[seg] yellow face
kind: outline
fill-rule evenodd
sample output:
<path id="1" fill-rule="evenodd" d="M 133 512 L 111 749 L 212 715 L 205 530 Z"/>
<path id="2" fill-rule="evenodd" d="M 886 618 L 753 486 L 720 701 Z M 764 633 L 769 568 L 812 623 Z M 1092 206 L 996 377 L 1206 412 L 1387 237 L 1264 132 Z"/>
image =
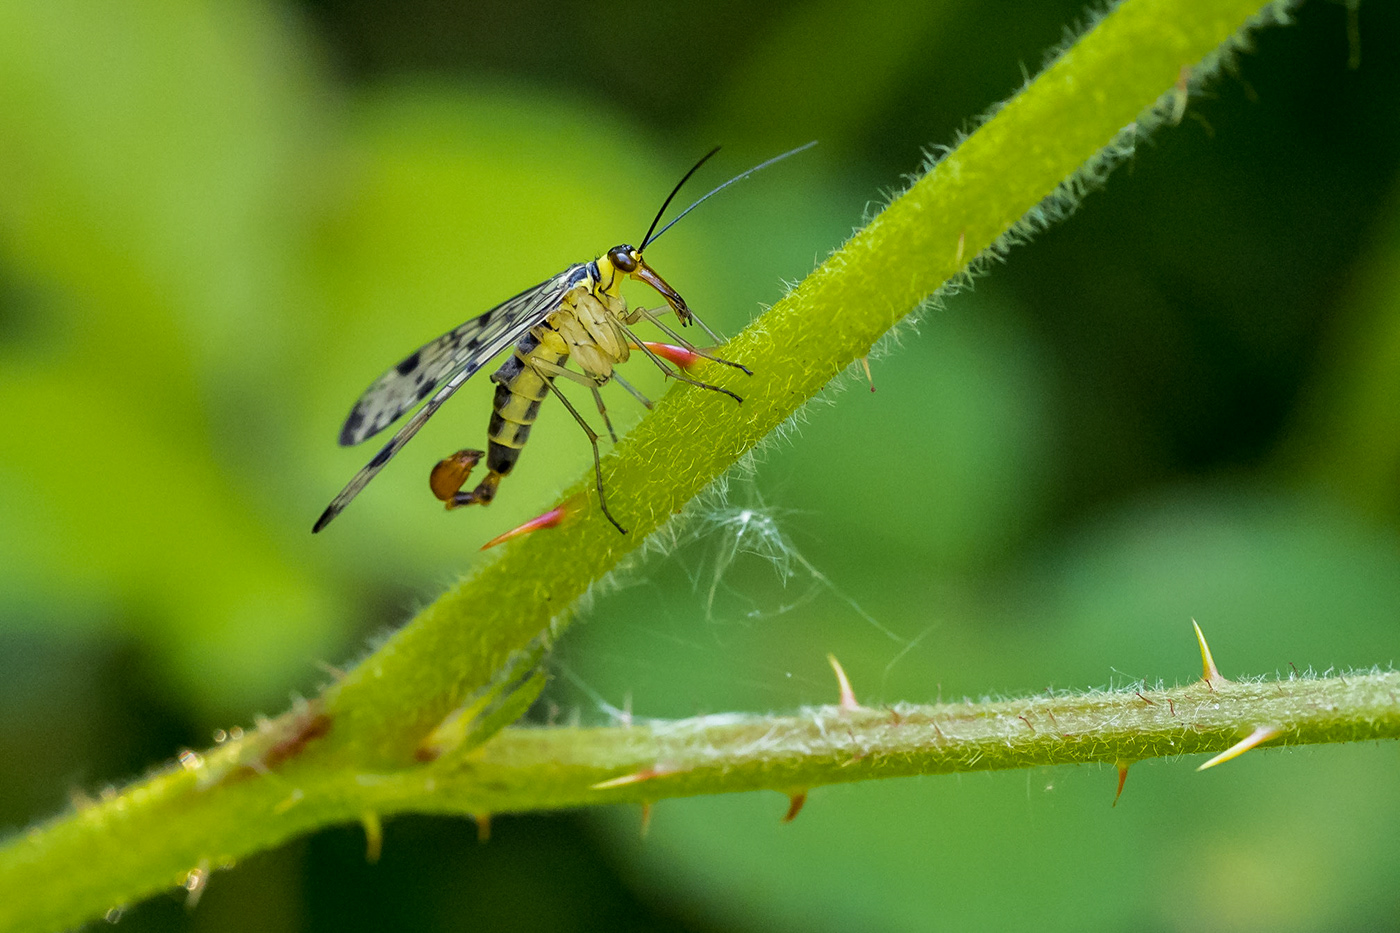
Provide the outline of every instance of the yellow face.
<path id="1" fill-rule="evenodd" d="M 634 272 L 641 264 L 641 255 L 633 246 L 623 244 L 612 248 L 595 262 L 599 271 L 599 289 L 613 295 L 618 295 L 623 277 Z"/>

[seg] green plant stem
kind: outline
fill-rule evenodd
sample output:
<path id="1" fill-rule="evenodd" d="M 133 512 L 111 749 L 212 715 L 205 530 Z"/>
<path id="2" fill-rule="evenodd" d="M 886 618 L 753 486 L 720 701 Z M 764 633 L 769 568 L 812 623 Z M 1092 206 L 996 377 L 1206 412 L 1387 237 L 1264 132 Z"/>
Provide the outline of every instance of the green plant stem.
<path id="1" fill-rule="evenodd" d="M 1037 767 L 1075 763 L 1114 763 L 1226 750 L 1261 724 L 1277 727 L 1270 745 L 1296 745 L 1400 738 L 1400 674 L 1392 672 L 1341 678 L 1204 684 L 1166 690 L 1079 694 L 1006 701 L 848 710 L 829 705 L 794 716 L 721 716 L 598 729 L 510 728 L 461 763 L 433 769 L 431 793 L 423 790 L 425 775 L 404 778 L 410 806 L 394 796 L 401 788 L 382 787 L 396 808 L 484 814 L 757 790 L 792 790 L 878 778 Z M 657 770 L 656 777 L 599 789 L 598 783 Z"/>
<path id="2" fill-rule="evenodd" d="M 508 728 L 470 754 L 393 772 L 330 771 L 297 761 L 272 778 L 230 779 L 225 769 L 239 749 L 223 749 L 209 761 L 154 776 L 135 792 L 81 806 L 76 814 L 16 839 L 0 862 L 0 891 L 24 893 L 0 903 L 0 930 L 33 930 L 66 926 L 116 906 L 134 891 L 177 884 L 190 867 L 216 868 L 318 826 L 404 812 L 491 814 L 757 790 L 799 793 L 820 785 L 890 777 L 1082 763 L 1121 763 L 1225 750 L 1260 724 L 1278 728 L 1272 746 L 1400 738 L 1400 672 L 1317 679 L 1197 683 L 1185 687 L 875 709 L 816 708 L 794 716 L 720 716 L 604 728 Z M 652 777 L 604 788 L 595 785 L 630 775 Z"/>
<path id="3" fill-rule="evenodd" d="M 670 393 L 604 462 L 612 508 L 632 533 L 620 537 L 587 498 L 591 475 L 575 489 L 585 508 L 564 526 L 523 539 L 435 602 L 307 708 L 289 713 L 253 736 L 218 749 L 202 763 L 157 774 L 12 840 L 0 853 L 0 931 L 63 927 L 163 889 L 197 864 L 221 865 L 301 833 L 366 812 L 512 810 L 688 793 L 707 793 L 937 770 L 938 732 L 964 728 L 963 717 L 1013 729 L 941 761 L 948 767 L 1018 766 L 998 749 L 1017 745 L 1011 720 L 934 710 L 926 727 L 893 726 L 887 713 L 852 713 L 844 723 L 855 744 L 840 745 L 843 734 L 812 735 L 814 718 L 708 720 L 692 726 L 705 741 L 669 746 L 682 729 L 512 731 L 464 755 L 521 705 L 491 693 L 490 684 L 522 680 L 530 661 L 567 622 L 567 611 L 585 592 L 900 321 L 984 251 L 999 250 L 1072 204 L 1072 192 L 1101 176 L 1125 127 L 1155 123 L 1186 69 L 1206 74 L 1259 10 L 1259 0 L 1127 0 L 722 352 L 754 368 L 751 379 L 714 366 L 699 373 L 745 396 L 741 409 L 717 394 L 686 387 Z M 1300 742 L 1394 735 L 1394 715 L 1381 716 L 1375 698 L 1325 693 L 1337 710 L 1332 726 L 1298 734 Z M 1078 745 L 1045 739 L 1042 721 L 1026 713 L 1024 743 L 1051 742 L 1023 764 L 1146 756 L 1155 746 L 1092 736 Z M 768 732 L 790 739 L 788 756 L 703 763 L 706 749 L 760 744 Z M 594 778 L 660 763 L 682 766 L 682 772 L 605 792 L 588 792 Z M 1261 719 L 1252 707 L 1202 737 L 1180 732 L 1171 754 L 1220 743 Z M 429 765 L 415 759 L 429 736 L 451 733 L 464 743 Z M 899 729 L 925 738 L 911 747 L 895 742 Z M 457 710 L 461 732 L 437 728 Z"/>
<path id="4" fill-rule="evenodd" d="M 750 365 L 752 378 L 713 364 L 699 373 L 745 397 L 741 407 L 725 396 L 685 386 L 671 393 L 604 461 L 611 510 L 631 532 L 621 536 L 597 511 L 590 472 L 572 491 L 584 510 L 573 522 L 513 542 L 503 554 L 438 599 L 326 694 L 327 711 L 337 722 L 326 751 L 344 760 L 390 767 L 409 762 L 423 737 L 454 709 L 483 689 L 521 650 L 567 625 L 567 610 L 592 586 L 854 361 L 867 354 L 877 340 L 985 250 L 1004 248 L 1014 236 L 1064 210 L 1074 190 L 1104 173 L 1106 150 L 1130 124 L 1142 128 L 1159 121 L 1163 95 L 1171 95 L 1187 68 L 1206 73 L 1260 8 L 1259 0 L 1126 0 L 928 173 L 920 178 L 795 289 L 723 349 L 723 356 Z"/>

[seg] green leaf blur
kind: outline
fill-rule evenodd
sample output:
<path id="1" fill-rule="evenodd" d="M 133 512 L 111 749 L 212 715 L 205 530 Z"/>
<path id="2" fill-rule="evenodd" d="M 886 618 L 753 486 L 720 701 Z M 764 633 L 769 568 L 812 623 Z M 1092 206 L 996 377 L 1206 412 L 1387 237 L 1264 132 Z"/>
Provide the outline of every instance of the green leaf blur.
<path id="1" fill-rule="evenodd" d="M 727 146 L 712 180 L 814 136 L 822 146 L 707 203 L 648 254 L 708 322 L 731 334 L 836 245 L 922 155 L 1009 93 L 1082 10 L 1077 5 L 959 2 L 675 7 L 307 3 L 21 0 L 0 6 L 0 519 L 0 822 L 17 829 L 257 713 L 279 711 L 474 562 L 481 542 L 539 512 L 588 465 L 588 446 L 564 411 L 551 405 L 492 509 L 445 515 L 426 491 L 427 468 L 446 452 L 482 441 L 491 385 L 470 384 L 326 534 L 312 539 L 309 523 L 370 452 L 335 447 L 336 428 L 362 387 L 411 348 L 566 265 L 641 234 L 674 178 L 713 143 Z M 792 708 L 834 695 L 825 654 L 837 653 L 865 703 L 1192 677 L 1191 617 L 1205 625 L 1225 674 L 1391 664 L 1400 640 L 1400 224 L 1397 197 L 1400 14 L 1379 3 L 1359 11 L 1360 66 L 1350 70 L 1346 7 L 1311 3 L 1292 28 L 1261 33 L 1254 53 L 1116 173 L 1080 210 L 872 360 L 876 393 L 855 380 L 764 456 L 695 532 L 597 599 L 559 652 L 539 714 L 605 722 L 613 706 L 646 716 Z M 199 909 L 187 915 L 174 897 L 130 911 L 123 928 L 835 929 L 1393 926 L 1395 749 L 1352 747 L 1253 755 L 1203 776 L 1164 762 L 1137 767 L 1116 810 L 1112 774 L 1085 769 L 903 781 L 820 790 L 790 827 L 772 795 L 665 802 L 642 843 L 635 812 L 500 820 L 487 847 L 460 821 L 390 821 L 381 865 L 364 866 L 359 832 L 328 832 L 216 875 Z M 642 362 L 626 373 L 651 395 L 665 388 Z M 619 429 L 642 414 L 614 390 Z"/>

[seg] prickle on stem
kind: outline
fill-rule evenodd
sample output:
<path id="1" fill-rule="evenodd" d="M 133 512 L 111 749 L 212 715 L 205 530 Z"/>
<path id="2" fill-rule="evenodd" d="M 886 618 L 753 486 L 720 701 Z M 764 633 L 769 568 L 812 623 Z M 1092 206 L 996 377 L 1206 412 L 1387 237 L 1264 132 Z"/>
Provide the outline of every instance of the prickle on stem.
<path id="1" fill-rule="evenodd" d="M 789 807 L 782 819 L 782 823 L 792 823 L 804 807 L 809 792 L 805 789 L 792 791 L 788 794 L 789 798 Z"/>
<path id="2" fill-rule="evenodd" d="M 579 503 L 577 497 L 571 499 L 491 539 L 481 546 L 481 550 L 489 549 L 514 538 L 524 536 L 539 530 L 556 527 L 562 524 L 577 512 Z"/>
<path id="3" fill-rule="evenodd" d="M 659 763 L 652 767 L 615 778 L 596 783 L 589 787 L 593 790 L 603 790 L 630 785 L 676 773 L 679 769 L 669 764 Z"/>
<path id="4" fill-rule="evenodd" d="M 1276 737 L 1282 732 L 1281 728 L 1275 725 L 1258 726 L 1251 734 L 1226 750 L 1199 766 L 1196 770 L 1202 771 L 1231 760 L 1267 741 Z"/>
<path id="5" fill-rule="evenodd" d="M 1203 672 L 1203 680 L 1207 685 L 1212 687 L 1218 684 L 1223 684 L 1228 682 L 1220 673 L 1214 661 L 1208 644 L 1198 623 L 1193 618 L 1192 623 L 1197 639 L 1202 658 Z"/>
<path id="6" fill-rule="evenodd" d="M 837 678 L 839 690 L 839 707 L 845 712 L 855 711 L 860 709 L 850 682 L 842 666 L 833 654 L 828 654 L 828 660 Z"/>
<path id="7" fill-rule="evenodd" d="M 871 393 L 875 393 L 876 389 L 874 385 L 868 356 L 861 356 L 860 361 L 862 366 L 870 388 Z"/>
<path id="8" fill-rule="evenodd" d="M 1116 763 L 1118 776 L 1116 792 L 1112 803 L 1112 807 L 1116 807 L 1118 801 L 1122 794 L 1129 772 L 1130 762 L 1120 760 Z"/>

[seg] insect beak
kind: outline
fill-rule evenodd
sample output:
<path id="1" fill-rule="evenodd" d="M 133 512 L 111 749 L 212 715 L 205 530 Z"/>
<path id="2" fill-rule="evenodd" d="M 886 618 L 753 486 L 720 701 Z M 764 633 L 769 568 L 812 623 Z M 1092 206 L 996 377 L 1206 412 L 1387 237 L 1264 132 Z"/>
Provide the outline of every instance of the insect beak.
<path id="1" fill-rule="evenodd" d="M 685 325 L 689 324 L 692 317 L 691 312 L 683 298 L 673 289 L 649 266 L 638 258 L 636 269 L 629 275 L 648 284 L 661 294 L 676 314 L 680 322 Z"/>

